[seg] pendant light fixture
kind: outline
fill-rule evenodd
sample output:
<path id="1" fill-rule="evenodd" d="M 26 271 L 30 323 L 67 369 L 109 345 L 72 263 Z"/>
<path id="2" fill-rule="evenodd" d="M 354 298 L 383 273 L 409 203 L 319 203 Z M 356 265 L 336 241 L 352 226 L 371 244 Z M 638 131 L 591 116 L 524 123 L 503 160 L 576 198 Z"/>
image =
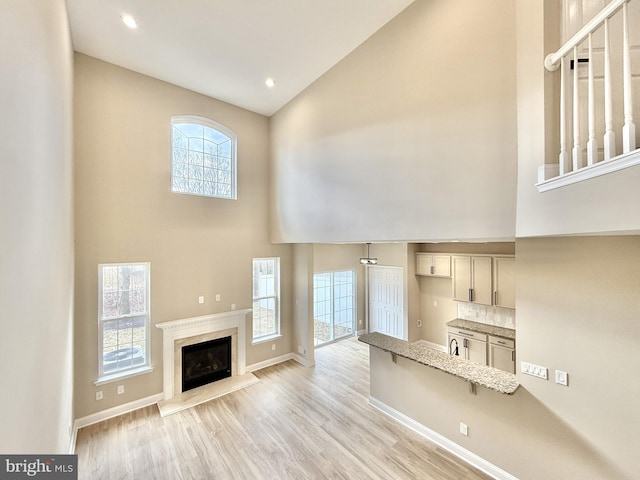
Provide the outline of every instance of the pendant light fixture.
<path id="1" fill-rule="evenodd" d="M 364 265 L 374 265 L 378 263 L 378 259 L 376 258 L 372 258 L 370 255 L 369 251 L 371 243 L 367 243 L 367 257 L 364 257 L 360 258 L 360 263 Z"/>

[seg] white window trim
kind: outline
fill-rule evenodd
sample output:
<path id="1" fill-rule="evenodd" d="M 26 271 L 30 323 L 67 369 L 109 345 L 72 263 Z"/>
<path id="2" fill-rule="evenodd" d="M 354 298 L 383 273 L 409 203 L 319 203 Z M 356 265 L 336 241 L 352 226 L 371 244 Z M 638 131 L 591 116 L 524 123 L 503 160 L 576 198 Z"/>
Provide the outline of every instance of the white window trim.
<path id="1" fill-rule="evenodd" d="M 275 323 L 275 332 L 257 337 L 253 337 L 253 327 L 252 330 L 252 345 L 262 343 L 282 337 L 281 330 L 280 305 L 280 257 L 257 257 L 252 259 L 252 266 L 255 261 L 271 260 L 275 261 L 274 279 L 275 303 L 276 316 Z M 252 304 L 257 300 L 272 298 L 272 296 L 258 297 L 252 297 Z M 252 291 L 253 289 L 253 282 L 254 280 L 252 272 Z M 252 316 L 252 323 L 254 320 Z"/>
<path id="2" fill-rule="evenodd" d="M 154 370 L 155 366 L 150 364 L 149 366 L 139 367 L 134 369 L 121 372 L 104 376 L 93 382 L 95 386 L 98 386 L 120 380 L 126 379 L 126 378 L 138 376 L 143 374 L 150 373 Z"/>
<path id="3" fill-rule="evenodd" d="M 98 265 L 98 378 L 94 383 L 96 386 L 129 377 L 151 372 L 154 368 L 151 363 L 151 355 L 150 320 L 151 316 L 150 307 L 150 294 L 151 290 L 150 279 L 150 262 L 126 262 L 122 263 L 107 263 Z M 146 284 L 147 288 L 146 303 L 146 327 L 145 350 L 145 364 L 133 367 L 129 369 L 107 374 L 102 373 L 103 363 L 103 322 L 114 319 L 113 318 L 105 319 L 101 318 L 101 314 L 103 305 L 103 267 L 108 266 L 122 266 L 125 265 L 146 265 Z M 115 318 L 125 318 L 127 315 Z"/>
<path id="4" fill-rule="evenodd" d="M 231 138 L 231 155 L 232 181 L 231 185 L 232 189 L 232 193 L 230 197 L 226 197 L 201 195 L 185 192 L 174 192 L 170 183 L 169 188 L 172 193 L 222 199 L 223 200 L 237 200 L 237 136 L 235 132 L 229 128 L 208 118 L 195 115 L 175 115 L 171 117 L 171 128 L 169 133 L 170 137 L 171 152 L 170 159 L 170 180 L 173 181 L 173 128 L 174 124 L 185 123 L 200 124 L 218 131 Z"/>
<path id="5" fill-rule="evenodd" d="M 283 338 L 283 334 L 280 333 L 266 336 L 257 337 L 256 339 L 252 340 L 251 345 L 256 345 L 269 342 L 270 341 L 274 341 Z"/>

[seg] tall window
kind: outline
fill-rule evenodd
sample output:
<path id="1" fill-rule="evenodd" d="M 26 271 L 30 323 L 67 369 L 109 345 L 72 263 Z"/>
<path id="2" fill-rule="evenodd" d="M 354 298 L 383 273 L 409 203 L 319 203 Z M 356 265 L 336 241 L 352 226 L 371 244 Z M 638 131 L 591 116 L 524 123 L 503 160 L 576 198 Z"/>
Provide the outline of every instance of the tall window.
<path id="1" fill-rule="evenodd" d="M 236 168 L 236 135 L 229 129 L 208 119 L 195 116 L 173 116 L 172 121 L 172 163 L 171 186 L 172 192 L 229 199 L 236 199 L 236 185 L 237 181 Z"/>
<path id="2" fill-rule="evenodd" d="M 279 258 L 257 258 L 253 260 L 253 340 L 258 341 L 272 337 L 280 334 L 279 301 Z"/>
<path id="3" fill-rule="evenodd" d="M 314 344 L 319 345 L 350 335 L 354 334 L 355 316 L 355 272 L 353 270 L 341 271 L 314 273 Z"/>
<path id="4" fill-rule="evenodd" d="M 150 263 L 133 263 L 129 264 L 99 264 L 99 376 L 101 381 L 107 377 L 124 375 L 150 366 L 149 324 L 150 288 Z"/>

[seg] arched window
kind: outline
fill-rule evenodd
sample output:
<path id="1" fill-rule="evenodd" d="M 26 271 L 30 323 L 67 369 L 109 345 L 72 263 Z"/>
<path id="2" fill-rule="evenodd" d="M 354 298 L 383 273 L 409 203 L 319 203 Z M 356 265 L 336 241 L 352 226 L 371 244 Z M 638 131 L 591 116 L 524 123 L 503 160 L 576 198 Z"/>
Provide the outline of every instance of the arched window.
<path id="1" fill-rule="evenodd" d="M 172 126 L 172 161 L 171 188 L 172 192 L 230 199 L 237 199 L 236 188 L 237 181 L 236 164 L 236 146 L 237 138 L 234 132 L 226 127 L 206 118 L 195 116 L 173 116 L 171 120 Z"/>

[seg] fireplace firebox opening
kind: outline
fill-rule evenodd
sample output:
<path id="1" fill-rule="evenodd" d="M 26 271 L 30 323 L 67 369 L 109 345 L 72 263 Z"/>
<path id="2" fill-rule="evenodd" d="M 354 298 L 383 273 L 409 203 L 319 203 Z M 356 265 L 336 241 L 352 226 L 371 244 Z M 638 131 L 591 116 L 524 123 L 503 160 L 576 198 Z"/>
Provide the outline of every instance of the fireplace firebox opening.
<path id="1" fill-rule="evenodd" d="M 183 392 L 232 376 L 231 344 L 232 338 L 231 336 L 185 346 L 182 347 L 182 392 Z"/>

